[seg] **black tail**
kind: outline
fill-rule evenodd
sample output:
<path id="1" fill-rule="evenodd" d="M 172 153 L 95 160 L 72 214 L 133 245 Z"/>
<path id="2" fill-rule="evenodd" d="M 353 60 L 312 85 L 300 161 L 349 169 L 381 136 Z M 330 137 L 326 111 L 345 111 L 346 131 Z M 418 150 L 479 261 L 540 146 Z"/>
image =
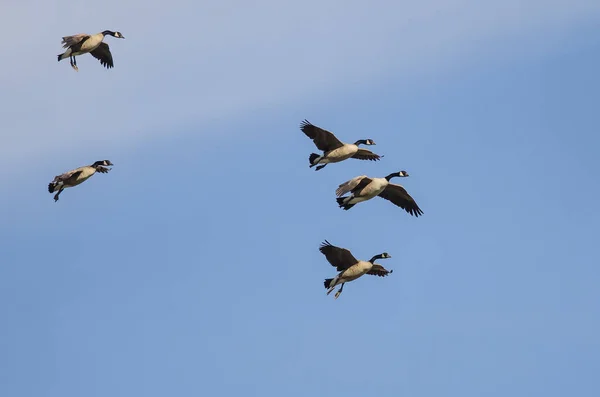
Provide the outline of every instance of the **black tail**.
<path id="1" fill-rule="evenodd" d="M 330 287 L 330 285 L 333 280 L 333 278 L 328 278 L 330 279 L 325 279 L 324 281 L 324 285 L 326 289 L 329 289 Z"/>
<path id="2" fill-rule="evenodd" d="M 311 153 L 309 157 L 309 161 L 311 165 L 312 166 L 317 165 L 313 163 L 316 159 L 320 157 L 319 155 L 315 153 Z"/>
<path id="3" fill-rule="evenodd" d="M 50 184 L 49 182 L 48 189 L 49 193 L 53 193 L 54 191 L 55 185 L 52 181 Z"/>
<path id="4" fill-rule="evenodd" d="M 63 54 L 58 54 L 58 60 L 59 62 L 63 59 L 61 58 Z"/>
<path id="5" fill-rule="evenodd" d="M 343 208 L 344 210 L 348 210 L 354 206 L 356 204 L 344 204 L 344 200 L 348 197 L 337 197 L 336 200 L 340 208 Z"/>

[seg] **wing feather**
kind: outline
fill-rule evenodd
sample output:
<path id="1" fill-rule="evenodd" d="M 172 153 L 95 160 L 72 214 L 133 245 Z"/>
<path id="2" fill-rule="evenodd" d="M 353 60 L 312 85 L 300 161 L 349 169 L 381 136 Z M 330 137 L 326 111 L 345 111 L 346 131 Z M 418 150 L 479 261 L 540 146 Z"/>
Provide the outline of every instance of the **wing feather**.
<path id="1" fill-rule="evenodd" d="M 107 173 L 112 169 L 110 168 L 99 166 L 96 167 L 96 172 L 103 173 Z"/>
<path id="2" fill-rule="evenodd" d="M 423 214 L 423 212 L 419 207 L 416 202 L 401 185 L 391 184 L 391 183 L 378 195 L 381 197 L 389 201 L 403 209 L 408 213 L 413 216 L 417 217 Z"/>
<path id="3" fill-rule="evenodd" d="M 359 185 L 359 183 L 365 178 L 369 179 L 366 175 L 362 175 L 351 179 L 339 185 L 337 189 L 336 190 L 336 194 L 339 198 L 345 194 L 350 192 Z"/>
<path id="4" fill-rule="evenodd" d="M 93 57 L 99 60 L 102 65 L 108 69 L 113 68 L 114 66 L 112 55 L 110 51 L 109 47 L 107 43 L 102 42 L 97 48 L 90 52 Z"/>
<path id="5" fill-rule="evenodd" d="M 349 250 L 342 248 L 334 246 L 326 240 L 321 245 L 319 249 L 325 256 L 327 260 L 332 266 L 336 267 L 338 271 L 342 271 L 357 263 L 358 261 L 351 253 Z"/>
<path id="6" fill-rule="evenodd" d="M 380 156 L 370 151 L 365 149 L 359 148 L 356 154 L 355 154 L 351 157 L 361 160 L 368 160 L 375 161 L 379 160 L 382 156 Z"/>
<path id="7" fill-rule="evenodd" d="M 334 134 L 326 130 L 316 126 L 312 124 L 306 119 L 300 124 L 300 128 L 306 136 L 312 139 L 317 148 L 325 152 L 341 147 L 345 144 L 336 138 Z"/>
<path id="8" fill-rule="evenodd" d="M 382 266 L 378 264 L 374 264 L 370 271 L 366 273 L 370 275 L 375 275 L 380 277 L 384 277 L 394 272 L 392 271 L 394 270 L 389 270 L 389 271 Z"/>
<path id="9" fill-rule="evenodd" d="M 90 35 L 85 33 L 81 33 L 79 34 L 62 37 L 61 45 L 62 44 L 63 44 L 63 48 L 67 48 L 72 46 L 78 43 L 84 39 L 85 38 L 89 37 Z"/>
<path id="10" fill-rule="evenodd" d="M 77 169 L 70 171 L 56 177 L 55 178 L 54 182 L 57 182 L 62 181 L 65 185 L 69 185 L 78 178 L 82 171 L 81 169 Z"/>
<path id="11" fill-rule="evenodd" d="M 74 174 L 75 176 L 79 175 L 82 171 L 78 168 L 66 172 L 60 175 L 56 176 L 55 177 L 53 182 L 65 181 L 72 177 Z"/>

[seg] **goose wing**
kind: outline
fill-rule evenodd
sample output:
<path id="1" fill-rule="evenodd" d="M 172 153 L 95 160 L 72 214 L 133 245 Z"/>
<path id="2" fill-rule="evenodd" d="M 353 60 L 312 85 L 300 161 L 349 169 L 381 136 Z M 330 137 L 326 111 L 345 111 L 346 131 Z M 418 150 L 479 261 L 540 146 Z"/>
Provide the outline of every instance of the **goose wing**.
<path id="1" fill-rule="evenodd" d="M 112 169 L 110 168 L 109 168 L 101 166 L 97 166 L 96 168 L 96 172 L 101 173 L 107 173 Z"/>
<path id="2" fill-rule="evenodd" d="M 381 156 L 378 155 L 368 150 L 360 148 L 361 149 L 358 149 L 357 153 L 352 156 L 353 158 L 361 160 L 368 160 L 375 161 L 379 160 Z"/>
<path id="3" fill-rule="evenodd" d="M 70 178 L 74 177 L 76 178 L 82 171 L 79 167 L 78 169 L 74 169 L 66 172 L 60 175 L 56 176 L 55 177 L 53 181 L 53 182 L 64 181 L 68 180 Z"/>
<path id="4" fill-rule="evenodd" d="M 90 52 L 92 56 L 100 61 L 100 63 L 108 69 L 114 67 L 112 55 L 109 48 L 108 43 L 102 42 L 97 48 Z"/>
<path id="5" fill-rule="evenodd" d="M 372 180 L 365 175 L 361 175 L 354 178 L 339 185 L 335 192 L 338 197 L 344 196 L 343 195 L 352 191 L 360 185 L 364 185 L 365 186 L 369 184 Z M 361 184 L 364 179 L 367 182 Z"/>
<path id="6" fill-rule="evenodd" d="M 63 48 L 67 48 L 77 44 L 82 41 L 87 40 L 90 36 L 89 34 L 81 33 L 82 34 L 77 34 L 75 35 L 62 37 L 62 41 L 61 44 L 63 44 Z"/>
<path id="7" fill-rule="evenodd" d="M 402 186 L 390 183 L 379 195 L 381 197 L 389 201 L 403 209 L 408 213 L 416 217 L 423 214 L 423 212 L 419 207 L 415 201 Z"/>
<path id="8" fill-rule="evenodd" d="M 80 169 L 76 169 L 67 172 L 55 177 L 52 183 L 56 183 L 61 182 L 66 185 L 68 185 L 77 180 L 77 179 L 82 172 L 82 170 Z"/>
<path id="9" fill-rule="evenodd" d="M 305 135 L 312 139 L 317 148 L 325 152 L 341 147 L 345 144 L 336 138 L 334 134 L 328 131 L 311 124 L 308 120 L 304 120 L 300 125 L 300 129 L 305 133 Z"/>
<path id="10" fill-rule="evenodd" d="M 349 250 L 342 248 L 334 246 L 326 240 L 322 244 L 319 249 L 325 256 L 327 260 L 332 266 L 336 267 L 338 271 L 342 271 L 357 263 L 358 261 L 351 253 Z"/>
<path id="11" fill-rule="evenodd" d="M 375 275 L 380 277 L 384 277 L 392 273 L 393 271 L 394 270 L 389 270 L 389 271 L 382 266 L 378 264 L 374 264 L 370 271 L 366 273 L 370 275 Z"/>

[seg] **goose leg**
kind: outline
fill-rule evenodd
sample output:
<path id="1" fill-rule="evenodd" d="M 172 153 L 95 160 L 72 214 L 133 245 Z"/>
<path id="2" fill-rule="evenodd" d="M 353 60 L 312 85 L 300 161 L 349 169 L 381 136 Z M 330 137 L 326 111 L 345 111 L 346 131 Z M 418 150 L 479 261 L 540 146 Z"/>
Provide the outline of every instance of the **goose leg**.
<path id="1" fill-rule="evenodd" d="M 60 194 L 64 189 L 65 188 L 61 188 L 55 195 L 54 197 L 54 201 L 57 202 L 59 200 L 59 196 Z"/>
<path id="2" fill-rule="evenodd" d="M 327 295 L 329 295 L 335 288 L 336 287 L 332 287 L 330 288 L 329 288 L 328 292 L 327 290 Z"/>
<path id="3" fill-rule="evenodd" d="M 78 71 L 78 68 L 76 64 L 76 60 L 74 56 L 70 56 L 71 65 L 74 70 Z"/>
<path id="4" fill-rule="evenodd" d="M 346 283 L 342 283 L 342 284 L 340 288 L 336 293 L 334 297 L 334 299 L 337 299 L 339 297 L 343 290 L 343 288 L 345 284 Z"/>
<path id="5" fill-rule="evenodd" d="M 315 171 L 317 171 L 325 167 L 328 163 L 324 164 L 323 164 L 316 167 Z"/>

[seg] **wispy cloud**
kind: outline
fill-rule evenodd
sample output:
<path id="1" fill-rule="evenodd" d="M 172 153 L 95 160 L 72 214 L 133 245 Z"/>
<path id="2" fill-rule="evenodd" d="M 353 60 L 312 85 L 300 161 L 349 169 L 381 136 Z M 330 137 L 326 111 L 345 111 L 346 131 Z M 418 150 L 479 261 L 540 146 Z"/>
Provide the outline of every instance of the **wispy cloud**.
<path id="1" fill-rule="evenodd" d="M 600 3 L 593 1 L 504 0 L 500 1 L 461 0 L 401 1 L 308 0 L 293 3 L 268 0 L 253 2 L 238 0 L 207 2 L 173 0 L 169 2 L 108 0 L 97 4 L 74 5 L 65 0 L 50 3 L 25 1 L 1 5 L 4 23 L 0 27 L 0 47 L 4 61 L 0 67 L 0 113 L 3 123 L 1 135 L 0 158 L 11 163 L 34 156 L 44 158 L 55 150 L 71 151 L 85 144 L 127 143 L 148 137 L 148 132 L 193 119 L 199 122 L 208 118 L 228 115 L 267 103 L 279 103 L 348 88 L 394 73 L 407 79 L 423 69 L 440 68 L 459 62 L 465 54 L 494 42 L 554 31 L 600 15 Z M 107 72 L 90 55 L 79 58 L 80 73 L 73 72 L 67 61 L 56 63 L 61 36 L 82 32 L 92 33 L 105 29 L 120 30 L 126 40 L 107 38 L 115 59 L 115 68 Z"/>

